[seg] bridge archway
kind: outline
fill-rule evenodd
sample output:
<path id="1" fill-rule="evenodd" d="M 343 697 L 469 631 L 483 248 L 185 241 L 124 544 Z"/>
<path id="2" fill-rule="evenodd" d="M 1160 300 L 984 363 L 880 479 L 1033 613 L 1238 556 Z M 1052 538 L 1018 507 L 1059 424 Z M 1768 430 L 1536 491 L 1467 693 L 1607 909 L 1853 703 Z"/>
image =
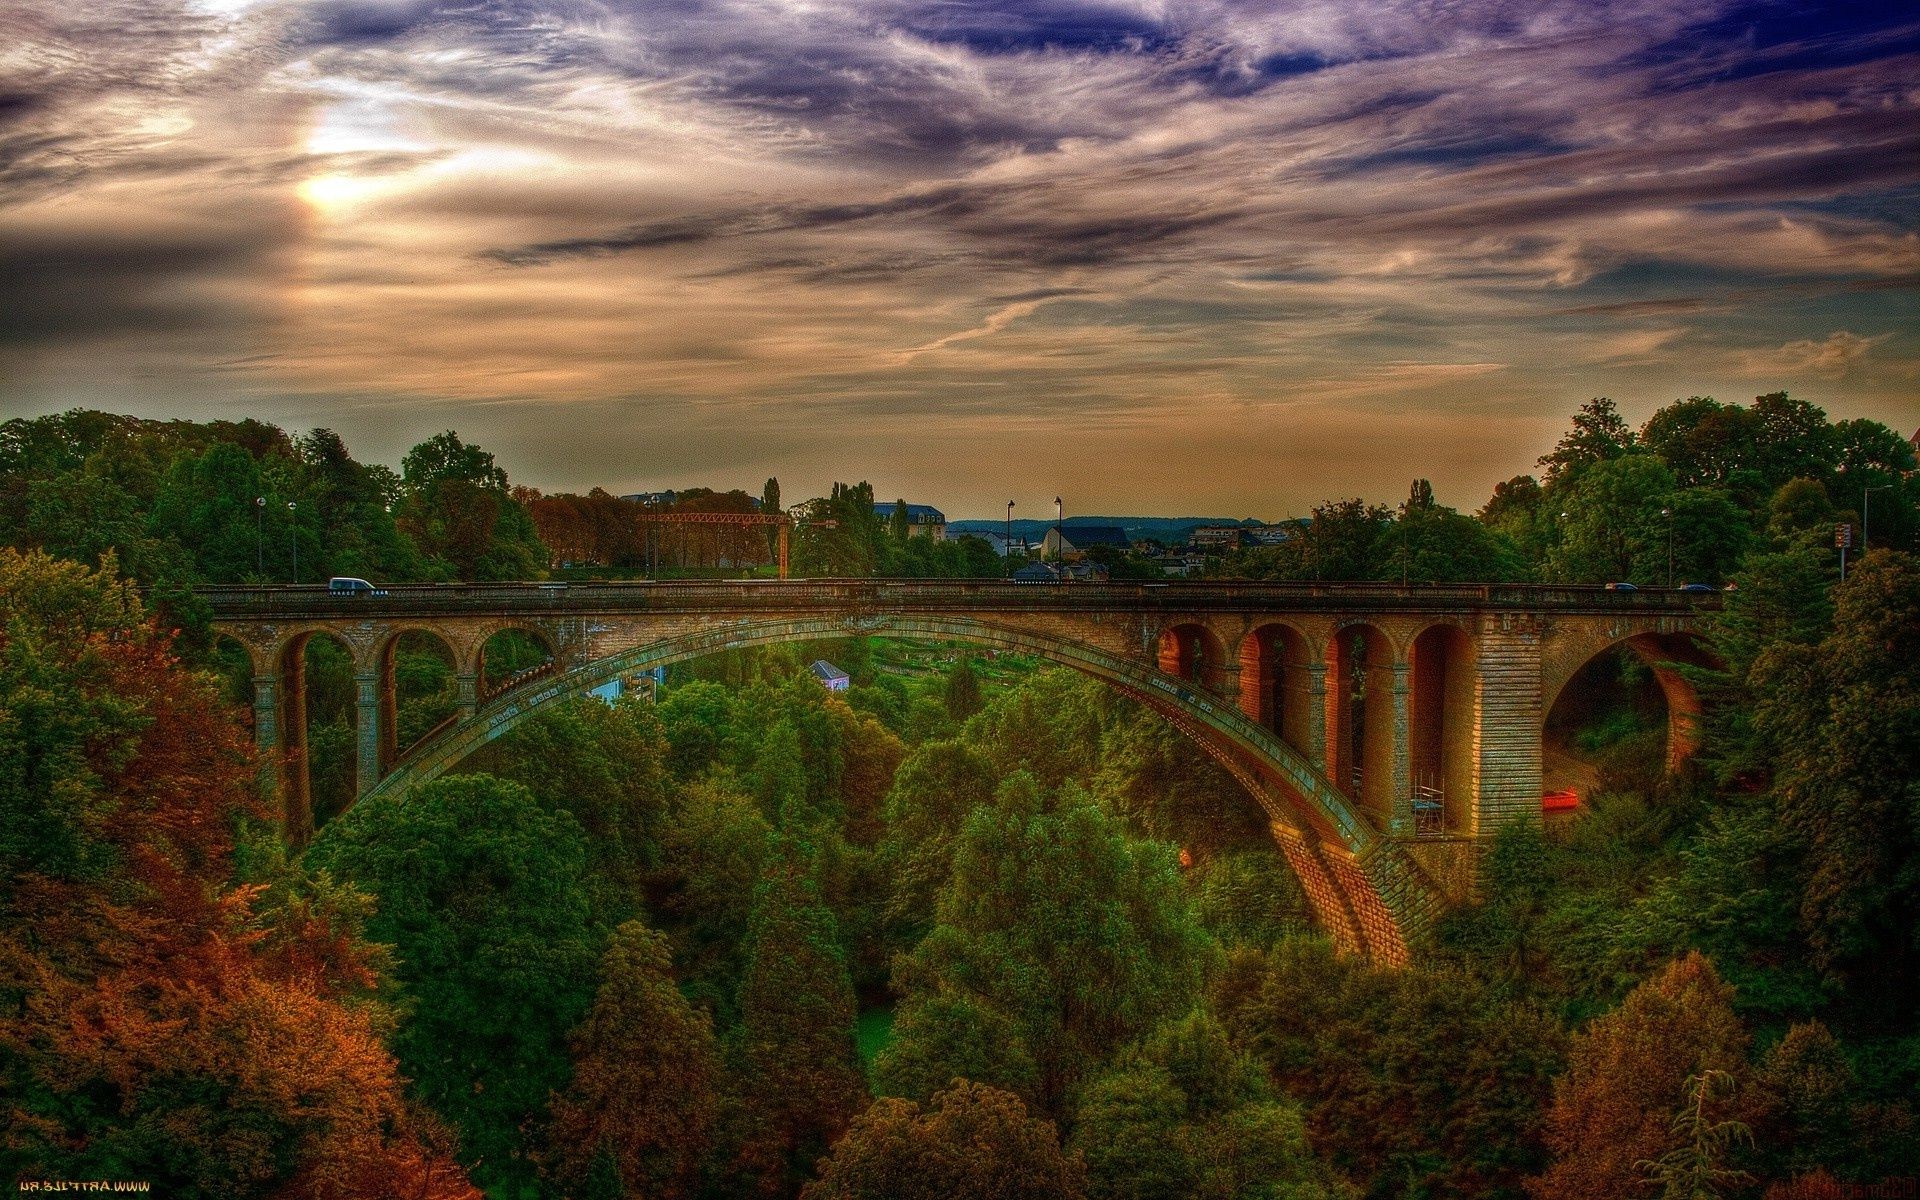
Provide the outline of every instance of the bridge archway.
<path id="1" fill-rule="evenodd" d="M 1306 633 L 1286 622 L 1270 622 L 1257 626 L 1242 639 L 1239 651 L 1241 707 L 1251 720 L 1274 733 L 1296 750 L 1311 756 L 1320 743 L 1319 731 L 1325 713 L 1315 713 L 1316 685 L 1313 675 L 1317 657 Z"/>
<path id="2" fill-rule="evenodd" d="M 1677 771 L 1692 757 L 1699 745 L 1698 722 L 1703 705 L 1697 689 L 1683 671 L 1688 667 L 1711 667 L 1716 663 L 1708 647 L 1693 633 L 1643 630 L 1600 639 L 1558 664 L 1545 678 L 1542 694 L 1541 725 L 1543 743 L 1549 743 L 1553 727 L 1564 720 L 1566 707 L 1578 701 L 1595 682 L 1596 671 L 1612 656 L 1627 655 L 1647 668 L 1665 708 L 1665 743 L 1663 759 L 1666 770 Z"/>
<path id="3" fill-rule="evenodd" d="M 1478 814 L 1471 810 L 1475 771 L 1474 709 L 1479 680 L 1476 650 L 1469 632 L 1447 621 L 1428 626 L 1415 637 L 1409 649 L 1410 767 L 1414 822 L 1418 832 L 1467 833 L 1476 827 Z"/>
<path id="4" fill-rule="evenodd" d="M 1160 633 L 1157 646 L 1157 659 L 1160 672 L 1177 678 L 1197 683 L 1218 693 L 1224 691 L 1227 656 L 1225 646 L 1219 636 L 1202 622 L 1180 622 L 1166 627 Z"/>
<path id="5" fill-rule="evenodd" d="M 405 751 L 445 730 L 458 719 L 462 705 L 462 665 L 460 649 L 431 627 L 420 625 L 397 628 L 378 645 L 380 723 L 380 774 L 389 773 Z M 429 664 L 439 659 L 438 671 Z"/>
<path id="6" fill-rule="evenodd" d="M 558 649 L 546 632 L 531 623 L 508 622 L 489 628 L 477 640 L 475 669 L 481 699 L 491 699 L 535 677 L 552 672 L 558 661 Z"/>
<path id="7" fill-rule="evenodd" d="M 880 632 L 962 642 L 1032 654 L 1098 678 L 1163 715 L 1223 764 L 1262 806 L 1276 838 L 1330 936 L 1346 947 L 1393 963 L 1407 960 L 1409 942 L 1423 936 L 1441 902 L 1421 871 L 1396 844 L 1382 837 L 1298 751 L 1247 717 L 1232 703 L 1184 680 L 1124 660 L 1089 646 L 969 619 L 905 616 L 864 618 L 808 617 L 738 623 L 646 643 L 567 670 L 520 681 L 471 716 L 400 756 L 394 770 L 365 794 L 396 794 L 446 773 L 478 747 L 508 732 L 549 703 L 586 692 L 624 675 L 728 650 L 783 642 Z"/>
<path id="8" fill-rule="evenodd" d="M 276 720 L 282 751 L 279 780 L 287 835 L 295 845 L 305 844 L 316 826 L 316 794 L 328 817 L 346 809 L 362 791 L 364 764 L 355 763 L 350 731 L 336 736 L 330 722 L 320 754 L 315 753 L 315 737 L 310 718 L 316 701 L 324 713 L 343 718 L 347 732 L 367 722 L 364 691 L 354 686 L 354 647 L 340 635 L 323 629 L 307 629 L 294 634 L 280 646 L 275 667 L 280 683 Z M 333 676 L 316 683 L 309 671 L 315 657 L 335 656 Z M 317 759 L 334 773 L 315 788 L 314 766 Z"/>
<path id="9" fill-rule="evenodd" d="M 1404 704 L 1404 667 L 1393 639 L 1376 624 L 1353 621 L 1338 628 L 1326 647 L 1326 716 L 1327 776 L 1385 824 L 1391 822 L 1405 801 L 1396 770 L 1396 738 L 1397 704 Z"/>

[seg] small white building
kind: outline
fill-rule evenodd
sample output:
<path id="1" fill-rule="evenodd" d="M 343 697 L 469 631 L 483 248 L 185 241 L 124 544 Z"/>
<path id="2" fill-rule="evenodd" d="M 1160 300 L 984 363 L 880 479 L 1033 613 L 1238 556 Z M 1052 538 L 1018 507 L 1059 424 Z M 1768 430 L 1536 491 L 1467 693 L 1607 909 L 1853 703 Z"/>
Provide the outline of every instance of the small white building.
<path id="1" fill-rule="evenodd" d="M 847 673 L 826 660 L 816 660 L 809 669 L 828 691 L 844 691 L 849 688 L 851 681 Z"/>

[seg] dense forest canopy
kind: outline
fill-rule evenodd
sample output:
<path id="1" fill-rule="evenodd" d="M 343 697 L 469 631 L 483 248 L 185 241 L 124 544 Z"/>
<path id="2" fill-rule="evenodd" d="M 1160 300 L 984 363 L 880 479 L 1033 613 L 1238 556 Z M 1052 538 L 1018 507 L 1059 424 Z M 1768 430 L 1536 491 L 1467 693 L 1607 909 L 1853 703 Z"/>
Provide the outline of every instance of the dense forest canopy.
<path id="1" fill-rule="evenodd" d="M 731 652 L 672 669 L 657 697 L 556 704 L 411 795 L 351 805 L 351 665 L 319 638 L 307 651 L 317 838 L 291 856 L 255 798 L 245 699 L 190 596 L 196 583 L 356 574 L 383 580 L 520 578 L 592 558 L 615 574 L 652 566 L 619 499 L 517 491 L 495 456 L 446 433 L 415 448 L 396 471 L 357 463 L 333 434 L 70 413 L 0 427 L 0 829 L 0 1167 L 22 1179 L 140 1179 L 180 1196 L 809 1197 L 1814 1197 L 1920 1173 L 1920 560 L 1920 474 L 1903 438 L 1777 394 L 1744 406 L 1684 399 L 1632 430 L 1607 400 L 1589 402 L 1534 476 L 1503 483 L 1475 516 L 1445 508 L 1417 481 L 1402 504 L 1329 501 L 1288 542 L 1225 557 L 1219 571 L 1261 578 L 1668 580 L 1736 584 L 1707 634 L 1715 667 L 1690 669 L 1710 704 L 1694 762 L 1668 774 L 1652 718 L 1627 706 L 1591 713 L 1568 737 L 1594 754 L 1598 781 L 1576 821 L 1503 830 L 1485 849 L 1477 901 L 1450 914 L 1405 970 L 1339 956 L 1319 934 L 1256 805 L 1173 727 L 1095 683 L 1017 656 L 870 638 Z M 809 502 L 795 557 L 809 573 L 999 574 L 985 543 L 932 542 L 878 520 L 862 483 Z M 425 637 L 399 651 L 400 727 L 416 736 L 452 712 L 450 663 Z M 852 686 L 831 694 L 805 668 L 818 657 L 840 664 Z M 711 551 L 765 564 L 765 529 Z M 1835 524 L 1868 539 L 1840 581 Z M 703 511 L 751 511 L 747 494 L 686 496 Z"/>

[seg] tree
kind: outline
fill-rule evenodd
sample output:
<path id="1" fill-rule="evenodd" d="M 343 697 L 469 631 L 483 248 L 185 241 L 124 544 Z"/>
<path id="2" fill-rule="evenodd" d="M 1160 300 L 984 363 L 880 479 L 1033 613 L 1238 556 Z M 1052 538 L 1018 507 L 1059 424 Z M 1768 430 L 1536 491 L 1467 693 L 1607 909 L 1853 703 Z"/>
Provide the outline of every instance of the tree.
<path id="1" fill-rule="evenodd" d="M 945 703 L 949 716 L 957 723 L 963 723 L 984 706 L 979 680 L 971 659 L 963 656 L 953 666 L 948 672 L 945 691 Z"/>
<path id="2" fill-rule="evenodd" d="M 1610 398 L 1596 397 L 1583 404 L 1573 417 L 1572 429 L 1561 438 L 1554 451 L 1538 460 L 1538 465 L 1546 468 L 1546 485 L 1549 490 L 1568 482 L 1584 468 L 1619 458 L 1635 449 L 1639 441 Z"/>
<path id="3" fill-rule="evenodd" d="M 1338 955 L 1320 938 L 1293 938 L 1264 951 L 1237 950 L 1214 990 L 1215 1008 L 1234 1044 L 1253 1054 L 1268 1069 L 1279 1092 L 1302 1103 L 1310 1142 L 1327 1161 L 1372 1196 L 1420 1195 L 1515 1196 L 1523 1177 L 1543 1165 L 1539 1123 L 1565 1043 L 1559 1025 L 1531 1006 L 1505 999 L 1478 979 L 1456 970 L 1382 967 Z"/>
<path id="4" fill-rule="evenodd" d="M 596 918 L 614 925 L 632 916 L 647 872 L 660 863 L 659 841 L 667 807 L 667 740 L 654 704 L 628 696 L 611 704 L 589 695 L 548 707 L 474 756 L 472 767 L 521 784 L 547 809 L 571 814 L 585 834 Z"/>
<path id="5" fill-rule="evenodd" d="M 785 515 L 781 503 L 781 492 L 777 477 L 769 477 L 764 484 L 761 499 L 760 512 L 764 515 L 779 517 Z M 769 526 L 766 532 L 769 556 L 777 554 L 780 537 L 779 527 Z"/>
<path id="6" fill-rule="evenodd" d="M 7 1015 L 0 1027 L 0 1087 L 9 1098 L 0 1128 L 8 1164 L 20 1178 L 140 1178 L 171 1195 L 214 1197 L 373 1197 L 393 1188 L 431 1198 L 477 1200 L 461 1172 L 430 1146 L 429 1125 L 405 1104 L 400 1078 L 378 1035 L 385 1011 L 372 994 L 380 956 L 360 939 L 358 898 L 331 891 L 329 900 L 298 906 L 270 903 L 263 885 L 234 886 L 235 832 L 252 836 L 262 823 L 246 740 L 207 678 L 183 671 L 109 558 L 102 571 L 0 548 L 0 962 L 5 964 Z"/>
<path id="7" fill-rule="evenodd" d="M 950 874 L 954 839 L 971 810 L 992 801 L 996 783 L 993 767 L 984 756 L 960 741 L 925 741 L 905 760 L 895 774 L 883 811 L 886 831 L 880 845 L 880 855 L 892 885 L 889 909 L 894 921 L 917 937 L 934 911 L 937 896 Z"/>
<path id="8" fill-rule="evenodd" d="M 680 975 L 689 997 L 714 1012 L 722 1028 L 738 1023 L 738 982 L 745 970 L 747 932 L 757 885 L 773 863 L 774 832 L 752 799 L 709 780 L 678 790 L 663 833 L 663 869 L 654 886 L 655 904 L 662 917 L 671 921 Z"/>
<path id="9" fill-rule="evenodd" d="M 539 577 L 548 558 L 525 506 L 509 495 L 507 474 L 487 451 L 464 443 L 450 430 L 412 448 L 402 461 L 402 500 L 395 515 L 400 526 L 429 557 L 437 559 L 454 577 L 465 580 L 529 579 Z"/>
<path id="10" fill-rule="evenodd" d="M 1302 1199 L 1340 1196 L 1344 1191 L 1310 1153 L 1299 1106 L 1279 1099 L 1259 1062 L 1231 1045 L 1224 1029 L 1213 1018 L 1197 1013 L 1166 1024 L 1094 1080 L 1078 1105 L 1073 1144 L 1088 1161 L 1089 1195 L 1099 1200 L 1233 1200 L 1281 1194 Z"/>
<path id="11" fill-rule="evenodd" d="M 1911 556 L 1875 550 L 1834 591 L 1834 629 L 1815 646 L 1786 642 L 1762 651 L 1748 674 L 1754 697 L 1751 729 L 1770 754 L 1779 817 L 1800 850 L 1802 864 L 1801 919 L 1821 966 L 1840 975 L 1862 970 L 1879 979 L 1904 976 L 1894 963 L 1911 963 L 1920 947 L 1920 880 L 1911 869 L 1920 841 L 1920 568 Z"/>
<path id="12" fill-rule="evenodd" d="M 1642 429 L 1639 443 L 1665 462 L 1682 488 L 1727 485 L 1753 469 L 1757 448 L 1755 423 L 1749 411 L 1733 404 L 1723 404 L 1711 398 L 1695 396 L 1669 404 L 1656 412 Z"/>
<path id="13" fill-rule="evenodd" d="M 1191 1006 L 1214 950 L 1187 910 L 1171 847 L 1128 840 L 1117 824 L 1074 787 L 1047 798 L 1024 773 L 1003 782 L 993 806 L 977 808 L 967 817 L 956 845 L 952 877 L 940 894 L 935 927 L 895 973 L 906 988 L 909 1006 L 940 992 L 962 992 L 1009 1018 L 1038 1070 L 1040 1108 L 1050 1113 L 1063 1113 L 1069 1094 L 1105 1056 L 1167 1017 Z"/>
<path id="14" fill-rule="evenodd" d="M 613 1170 L 624 1194 L 672 1199 L 686 1195 L 709 1141 L 717 1104 L 718 1064 L 710 1018 L 690 1006 L 674 984 L 667 939 L 636 920 L 618 927 L 601 964 L 601 982 L 591 1011 L 569 1038 L 575 1069 L 566 1090 L 553 1104 L 550 1165 L 555 1177 L 578 1186 L 603 1162 Z"/>
<path id="15" fill-rule="evenodd" d="M 1705 957 L 1693 952 L 1634 989 L 1617 1009 L 1597 1019 L 1571 1041 L 1566 1074 L 1556 1082 L 1545 1135 L 1556 1159 L 1545 1173 L 1527 1184 L 1536 1200 L 1605 1200 L 1645 1196 L 1643 1163 L 1659 1161 L 1679 1144 L 1675 1120 L 1687 1081 L 1711 1071 L 1744 1080 L 1747 1033 L 1731 1007 L 1732 993 Z M 1728 1110 L 1701 1092 L 1702 1118 L 1723 1116 Z"/>
<path id="16" fill-rule="evenodd" d="M 1645 455 L 1624 455 L 1587 464 L 1576 474 L 1570 476 L 1553 492 L 1562 508 L 1558 542 L 1547 553 L 1546 574 L 1558 582 L 1587 583 L 1627 580 L 1651 583 L 1666 577 L 1668 517 L 1661 511 L 1672 507 L 1674 492 L 1673 474 L 1658 459 Z"/>
<path id="17" fill-rule="evenodd" d="M 530 1177 L 526 1123 L 545 1114 L 550 1094 L 568 1077 L 566 1036 L 589 1007 L 601 939 L 589 924 L 585 837 L 578 823 L 566 812 L 549 812 L 522 786 L 485 775 L 459 775 L 419 785 L 405 795 L 367 799 L 324 828 L 306 856 L 310 865 L 372 892 L 380 901 L 368 935 L 395 948 L 399 979 L 411 997 L 410 1015 L 392 1037 L 400 1062 L 426 1100 L 459 1127 L 464 1154 L 488 1183 Z"/>
<path id="18" fill-rule="evenodd" d="M 950 1200 L 957 1197 L 993 1197 L 997 1200 L 1076 1200 L 1084 1195 L 1084 1173 L 1077 1159 L 1062 1153 L 1054 1123 L 1030 1114 L 1016 1095 L 963 1080 L 932 1097 L 925 1106 L 909 1100 L 883 1099 L 859 1117 L 822 1165 L 820 1178 L 806 1185 L 801 1200 Z"/>
<path id="19" fill-rule="evenodd" d="M 1794 478 L 1829 478 L 1838 459 L 1836 435 L 1823 410 L 1805 401 L 1792 398 L 1784 391 L 1757 397 L 1748 412 L 1755 431 L 1754 468 L 1769 491 Z"/>
<path id="20" fill-rule="evenodd" d="M 738 1104 L 737 1170 L 761 1195 L 782 1195 L 832 1145 L 864 1102 L 865 1092 L 853 1041 L 855 1000 L 835 918 L 823 904 L 800 851 L 790 846 L 756 891 L 746 939 L 746 965 L 739 992 L 740 1023 L 728 1041 L 730 1073 Z"/>
<path id="21" fill-rule="evenodd" d="M 1672 1134 L 1680 1143 L 1658 1159 L 1636 1164 L 1645 1170 L 1647 1181 L 1660 1187 L 1662 1200 L 1718 1200 L 1723 1186 L 1751 1182 L 1750 1174 L 1721 1165 L 1736 1145 L 1753 1141 L 1750 1128 L 1737 1120 L 1711 1120 L 1707 1113 L 1708 1102 L 1716 1093 L 1730 1090 L 1734 1079 L 1728 1072 L 1708 1070 L 1685 1081 L 1684 1101 L 1674 1119 Z"/>

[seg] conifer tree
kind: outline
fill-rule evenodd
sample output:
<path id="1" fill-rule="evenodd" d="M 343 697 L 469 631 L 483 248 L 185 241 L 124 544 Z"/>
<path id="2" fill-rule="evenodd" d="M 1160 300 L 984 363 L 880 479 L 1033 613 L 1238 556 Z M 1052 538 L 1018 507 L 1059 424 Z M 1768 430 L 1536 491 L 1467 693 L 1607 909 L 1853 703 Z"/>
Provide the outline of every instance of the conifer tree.
<path id="1" fill-rule="evenodd" d="M 866 1099 L 854 1043 L 855 998 L 834 915 L 821 901 L 803 849 L 791 845 L 759 886 L 748 925 L 746 969 L 739 990 L 740 1023 L 730 1038 L 728 1058 L 736 1107 L 732 1137 L 736 1150 L 736 1169 L 760 1195 L 784 1195 L 838 1137 Z"/>
<path id="2" fill-rule="evenodd" d="M 591 1012 L 570 1038 L 574 1059 L 573 1079 L 552 1108 L 550 1172 L 563 1182 L 579 1182 L 611 1169 L 623 1193 L 671 1200 L 685 1196 L 710 1138 L 715 1114 L 718 1065 L 710 1018 L 689 1005 L 674 983 L 667 938 L 634 920 L 617 929 L 602 962 L 601 981 Z"/>

